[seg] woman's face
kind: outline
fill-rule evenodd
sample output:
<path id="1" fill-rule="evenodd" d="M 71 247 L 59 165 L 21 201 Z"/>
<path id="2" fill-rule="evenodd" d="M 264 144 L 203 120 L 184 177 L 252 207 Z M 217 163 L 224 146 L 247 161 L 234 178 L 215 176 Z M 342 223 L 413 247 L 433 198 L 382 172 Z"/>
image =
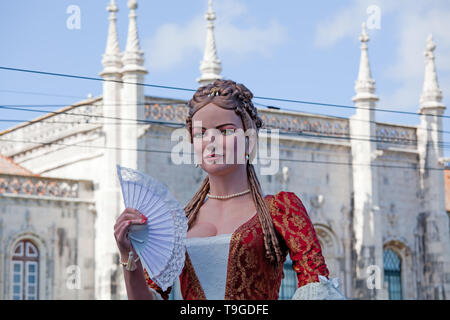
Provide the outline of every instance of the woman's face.
<path id="1" fill-rule="evenodd" d="M 194 114 L 192 120 L 192 133 L 195 153 L 200 164 L 207 173 L 224 174 L 240 165 L 245 164 L 245 153 L 248 149 L 247 139 L 245 137 L 243 125 L 241 118 L 232 110 L 225 109 L 218 106 L 213 103 L 210 103 L 203 107 Z"/>

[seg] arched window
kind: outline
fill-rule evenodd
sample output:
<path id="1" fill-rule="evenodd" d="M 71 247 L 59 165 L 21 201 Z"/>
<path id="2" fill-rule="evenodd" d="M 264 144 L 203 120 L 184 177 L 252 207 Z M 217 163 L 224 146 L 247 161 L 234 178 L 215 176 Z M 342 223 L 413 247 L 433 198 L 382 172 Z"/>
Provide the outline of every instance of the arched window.
<path id="1" fill-rule="evenodd" d="M 39 259 L 39 253 L 37 247 L 29 240 L 22 240 L 17 243 L 13 250 L 12 259 L 12 295 L 14 300 L 38 300 L 38 281 Z"/>
<path id="2" fill-rule="evenodd" d="M 402 300 L 401 271 L 401 259 L 393 250 L 389 249 L 385 249 L 383 253 L 384 275 L 384 281 L 388 283 L 389 300 Z"/>
<path id="3" fill-rule="evenodd" d="M 279 294 L 279 300 L 291 300 L 294 294 L 297 289 L 297 276 L 295 271 L 293 270 L 292 265 L 292 260 L 290 259 L 290 255 L 288 255 L 285 262 L 283 267 L 284 277 L 281 284 Z"/>
<path id="4" fill-rule="evenodd" d="M 327 267 L 329 271 L 329 276 L 334 278 L 335 277 L 339 278 L 343 280 L 344 278 L 341 261 L 342 261 L 344 256 L 343 251 L 343 246 L 340 240 L 332 229 L 327 226 L 318 224 L 320 225 L 314 225 L 314 226 L 321 249 L 322 254 L 325 260 Z"/>

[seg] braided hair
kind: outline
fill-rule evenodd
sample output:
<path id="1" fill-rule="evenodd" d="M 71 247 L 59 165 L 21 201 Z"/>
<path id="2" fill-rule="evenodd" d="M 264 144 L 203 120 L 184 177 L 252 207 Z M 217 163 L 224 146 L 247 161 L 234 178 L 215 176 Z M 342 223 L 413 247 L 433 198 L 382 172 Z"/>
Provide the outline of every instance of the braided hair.
<path id="1" fill-rule="evenodd" d="M 253 94 L 243 84 L 239 84 L 231 80 L 217 80 L 210 84 L 199 87 L 188 104 L 189 109 L 186 121 L 186 128 L 189 134 L 191 143 L 193 143 L 192 130 L 192 118 L 196 111 L 212 102 L 216 105 L 222 108 L 232 110 L 240 117 L 244 126 L 244 130 L 253 129 L 257 132 L 263 125 L 263 121 L 259 116 L 255 107 L 252 102 Z M 251 195 L 257 209 L 257 213 L 262 227 L 266 257 L 272 263 L 276 265 L 282 262 L 283 254 L 277 237 L 275 231 L 269 208 L 263 197 L 262 191 L 254 166 L 250 163 L 256 153 L 256 146 L 250 153 L 247 165 L 247 176 L 249 183 Z M 210 188 L 208 175 L 203 181 L 200 188 L 194 196 L 184 208 L 188 221 L 189 229 L 196 220 L 199 210 L 203 203 Z"/>

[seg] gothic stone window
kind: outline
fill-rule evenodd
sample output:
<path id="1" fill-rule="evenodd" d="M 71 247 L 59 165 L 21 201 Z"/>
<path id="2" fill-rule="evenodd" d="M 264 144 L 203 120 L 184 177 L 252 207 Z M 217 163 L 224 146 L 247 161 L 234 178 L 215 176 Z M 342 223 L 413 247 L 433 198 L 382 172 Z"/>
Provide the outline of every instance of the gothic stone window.
<path id="1" fill-rule="evenodd" d="M 385 249 L 383 253 L 384 273 L 384 281 L 388 283 L 389 300 L 402 300 L 401 274 L 401 260 L 399 256 L 395 252 L 390 249 Z"/>
<path id="2" fill-rule="evenodd" d="M 12 261 L 12 294 L 13 300 L 38 300 L 38 280 L 39 258 L 39 253 L 37 247 L 29 240 L 22 240 L 17 243 L 13 250 Z"/>
<path id="3" fill-rule="evenodd" d="M 281 284 L 279 294 L 279 300 L 291 300 L 297 288 L 297 277 L 296 273 L 293 269 L 292 265 L 292 261 L 290 257 L 290 255 L 288 255 L 284 264 L 283 270 L 284 274 L 284 277 Z"/>

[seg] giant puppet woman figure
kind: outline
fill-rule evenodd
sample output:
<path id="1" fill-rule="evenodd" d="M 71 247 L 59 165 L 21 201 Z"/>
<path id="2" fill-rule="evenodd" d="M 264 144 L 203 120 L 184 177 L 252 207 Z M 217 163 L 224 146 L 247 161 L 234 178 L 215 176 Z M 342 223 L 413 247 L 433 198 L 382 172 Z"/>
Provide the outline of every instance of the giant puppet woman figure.
<path id="1" fill-rule="evenodd" d="M 207 174 L 200 187 L 184 209 L 188 220 L 185 264 L 177 280 L 179 299 L 277 299 L 283 275 L 283 264 L 289 252 L 297 277 L 298 287 L 292 299 L 344 299 L 335 280 L 328 278 L 329 274 L 315 230 L 301 201 L 294 192 L 280 191 L 273 195 L 264 195 L 252 162 L 256 152 L 258 131 L 264 125 L 252 101 L 253 94 L 243 85 L 230 80 L 217 80 L 213 83 L 200 87 L 188 103 L 189 111 L 186 121 L 186 127 L 201 167 Z M 168 299 L 172 286 L 164 291 L 151 280 L 139 260 L 135 271 L 123 270 L 129 299 Z M 129 224 L 147 223 L 137 218 L 139 212 L 127 208 L 118 218 L 115 228 L 115 235 L 122 259 L 126 261 L 129 250 L 134 250 L 125 235 Z"/>

